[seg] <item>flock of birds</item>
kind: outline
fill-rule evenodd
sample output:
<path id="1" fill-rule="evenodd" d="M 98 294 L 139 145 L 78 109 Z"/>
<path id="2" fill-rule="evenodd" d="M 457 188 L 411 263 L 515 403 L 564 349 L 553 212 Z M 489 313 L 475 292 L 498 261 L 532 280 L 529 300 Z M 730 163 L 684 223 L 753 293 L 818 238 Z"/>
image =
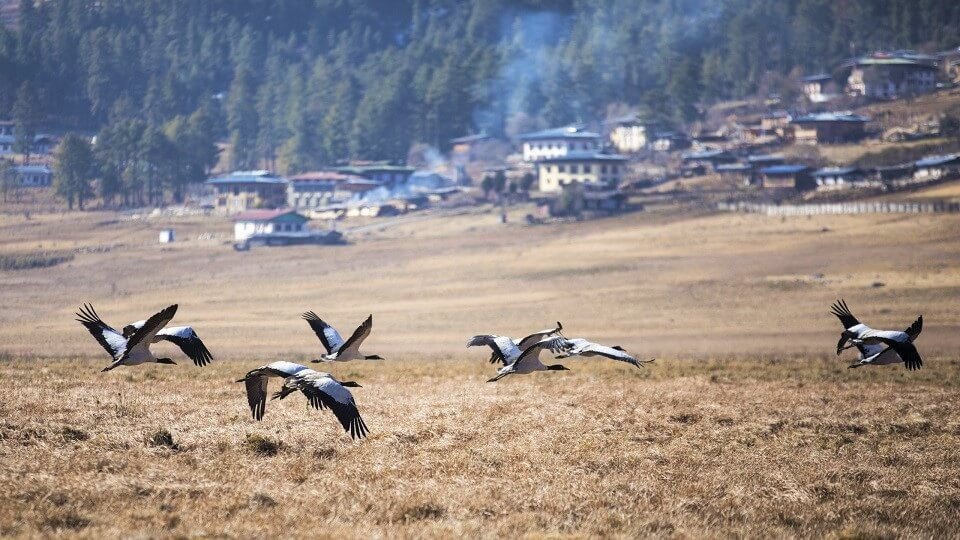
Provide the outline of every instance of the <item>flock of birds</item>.
<path id="1" fill-rule="evenodd" d="M 175 364 L 170 358 L 156 356 L 150 349 L 151 345 L 163 341 L 173 342 L 198 366 L 207 366 L 214 357 L 191 326 L 167 327 L 177 312 L 178 305 L 174 304 L 143 320 L 128 324 L 118 331 L 104 322 L 91 305 L 85 303 L 76 314 L 77 319 L 111 356 L 112 362 L 101 371 L 107 372 L 120 366 L 133 366 L 146 363 Z M 245 383 L 248 405 L 255 420 L 262 420 L 266 408 L 268 380 L 273 377 L 284 379 L 281 388 L 272 395 L 272 399 L 281 399 L 299 390 L 314 408 L 331 410 L 347 433 L 354 439 L 365 437 L 369 431 L 348 388 L 362 386 L 354 381 L 339 381 L 329 373 L 314 370 L 293 362 L 277 361 L 252 370 L 236 382 Z M 606 346 L 583 339 L 564 337 L 562 324 L 558 321 L 555 327 L 538 331 L 520 339 L 488 334 L 472 336 L 466 347 L 485 346 L 491 348 L 490 363 L 503 365 L 488 382 L 495 382 L 510 375 L 523 375 L 541 371 L 569 370 L 561 364 L 544 364 L 540 358 L 542 351 L 549 351 L 558 359 L 576 356 L 609 358 L 641 368 L 654 360 L 639 360 L 619 346 Z M 922 329 L 922 315 L 905 331 L 876 330 L 860 322 L 841 298 L 830 309 L 844 327 L 836 350 L 838 357 L 845 349 L 856 347 L 859 352 L 858 361 L 848 367 L 903 363 L 908 370 L 920 369 L 923 362 L 914 344 Z M 364 353 L 359 349 L 372 332 L 372 314 L 345 341 L 336 329 L 310 310 L 302 315 L 320 341 L 325 352 L 310 362 L 315 363 L 361 360 L 384 360 L 378 355 Z"/>

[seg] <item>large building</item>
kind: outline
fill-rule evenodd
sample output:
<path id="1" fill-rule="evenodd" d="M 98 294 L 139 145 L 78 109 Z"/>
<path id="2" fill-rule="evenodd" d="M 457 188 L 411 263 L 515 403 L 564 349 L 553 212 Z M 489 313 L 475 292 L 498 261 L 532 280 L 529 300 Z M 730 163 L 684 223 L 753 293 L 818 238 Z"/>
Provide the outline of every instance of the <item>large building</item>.
<path id="1" fill-rule="evenodd" d="M 259 170 L 257 171 L 238 171 L 222 177 L 210 179 L 206 183 L 215 189 L 215 208 L 227 214 L 233 214 L 252 209 L 271 209 L 286 206 L 288 181 L 279 177 L 268 171 Z"/>
<path id="2" fill-rule="evenodd" d="M 862 116 L 850 113 L 817 113 L 792 118 L 790 123 L 793 128 L 793 136 L 796 142 L 816 144 L 821 143 L 833 143 L 853 141 L 859 140 L 865 136 L 865 126 L 869 119 Z"/>
<path id="3" fill-rule="evenodd" d="M 586 185 L 600 186 L 612 188 L 618 187 L 625 176 L 627 158 L 622 156 L 602 154 L 595 152 L 574 152 L 562 156 L 540 159 L 537 164 L 538 176 L 538 187 L 540 192 L 554 192 L 562 190 L 562 186 L 576 182 Z"/>
<path id="4" fill-rule="evenodd" d="M 350 165 L 332 168 L 329 170 L 360 177 L 377 182 L 391 189 L 395 186 L 404 184 L 411 175 L 415 172 L 416 168 L 399 165 L 393 165 L 386 163 L 358 163 Z"/>
<path id="5" fill-rule="evenodd" d="M 848 61 L 845 65 L 850 71 L 846 87 L 848 93 L 872 98 L 887 99 L 928 92 L 935 91 L 939 68 L 934 57 L 905 51 L 881 52 Z"/>
<path id="6" fill-rule="evenodd" d="M 605 123 L 609 133 L 609 140 L 617 151 L 623 153 L 636 153 L 645 150 L 653 141 L 657 126 L 641 121 L 637 114 L 633 114 L 609 120 Z"/>
<path id="7" fill-rule="evenodd" d="M 569 126 L 520 135 L 518 138 L 522 145 L 523 160 L 527 162 L 535 162 L 547 159 L 559 158 L 570 153 L 585 153 L 596 152 L 601 149 L 601 138 L 598 133 L 586 131 L 576 126 Z"/>
<path id="8" fill-rule="evenodd" d="M 354 194 L 353 186 L 358 185 L 378 187 L 379 183 L 356 175 L 335 171 L 315 171 L 296 175 L 288 178 L 287 191 L 287 205 L 293 208 L 305 210 L 318 210 L 336 202 L 341 202 Z"/>

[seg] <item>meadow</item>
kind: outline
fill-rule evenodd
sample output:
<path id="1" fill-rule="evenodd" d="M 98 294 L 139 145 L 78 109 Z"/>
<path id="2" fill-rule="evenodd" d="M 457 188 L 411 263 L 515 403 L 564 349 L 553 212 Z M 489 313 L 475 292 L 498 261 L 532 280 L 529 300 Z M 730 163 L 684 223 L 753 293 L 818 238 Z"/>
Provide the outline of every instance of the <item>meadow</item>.
<path id="1" fill-rule="evenodd" d="M 787 219 L 663 210 L 588 222 L 529 227 L 519 224 L 526 208 L 517 208 L 502 226 L 495 211 L 403 220 L 358 230 L 349 246 L 231 250 L 229 221 L 202 217 L 135 219 L 111 213 L 0 215 L 0 254 L 19 260 L 41 253 L 72 253 L 72 258 L 44 268 L 0 270 L 0 376 L 7 386 L 0 399 L 0 536 L 74 535 L 96 537 L 163 536 L 639 536 L 952 536 L 960 519 L 960 421 L 957 416 L 960 332 L 960 216 L 829 216 Z M 351 442 L 329 412 L 309 411 L 301 395 L 269 403 L 263 423 L 251 420 L 238 378 L 252 368 L 277 359 L 304 361 L 319 355 L 319 344 L 298 313 L 315 310 L 346 333 L 372 312 L 375 329 L 365 349 L 388 360 L 328 366 L 335 376 L 363 384 L 353 392 L 372 434 L 363 441 Z M 171 348 L 178 366 L 145 366 L 98 373 L 109 359 L 71 315 L 87 300 L 114 326 L 142 318 L 174 301 L 181 305 L 174 323 L 193 324 L 214 354 L 216 363 L 202 370 Z M 567 334 L 618 345 L 657 362 L 645 369 L 597 359 L 564 359 L 571 371 L 511 377 L 489 385 L 488 352 L 462 346 L 475 332 L 519 335 L 548 326 L 562 320 Z M 918 373 L 895 366 L 850 370 L 833 352 L 840 325 L 827 309 L 842 296 L 858 316 L 880 327 L 906 327 L 922 312 L 926 325 L 917 343 L 927 362 Z M 160 246 L 155 237 L 162 226 L 176 228 L 179 242 Z"/>

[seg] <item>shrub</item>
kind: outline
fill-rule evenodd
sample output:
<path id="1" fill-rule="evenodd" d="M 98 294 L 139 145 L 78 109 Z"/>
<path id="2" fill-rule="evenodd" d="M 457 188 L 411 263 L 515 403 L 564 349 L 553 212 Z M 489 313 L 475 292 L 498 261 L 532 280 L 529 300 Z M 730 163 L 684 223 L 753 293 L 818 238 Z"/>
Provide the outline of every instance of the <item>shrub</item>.
<path id="1" fill-rule="evenodd" d="M 247 435 L 244 445 L 247 450 L 259 455 L 266 456 L 273 456 L 277 454 L 282 447 L 281 443 L 270 438 L 258 435 Z"/>
<path id="2" fill-rule="evenodd" d="M 0 270 L 21 270 L 43 268 L 55 266 L 72 260 L 74 256 L 69 253 L 43 252 L 36 253 L 0 255 Z"/>

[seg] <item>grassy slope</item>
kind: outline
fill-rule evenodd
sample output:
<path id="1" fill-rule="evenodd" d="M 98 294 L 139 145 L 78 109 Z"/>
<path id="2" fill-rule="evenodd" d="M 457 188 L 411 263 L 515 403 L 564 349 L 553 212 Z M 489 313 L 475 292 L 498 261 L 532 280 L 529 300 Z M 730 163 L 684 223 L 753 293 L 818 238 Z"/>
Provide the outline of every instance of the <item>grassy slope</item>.
<path id="1" fill-rule="evenodd" d="M 257 362 L 221 363 L 202 370 L 191 366 L 151 366 L 99 375 L 100 361 L 45 362 L 42 378 L 34 376 L 36 363 L 19 361 L 0 364 L 4 379 L 21 376 L 33 382 L 13 387 L 0 402 L 0 502 L 0 535 L 77 531 L 98 537 L 140 534 L 272 536 L 283 535 L 517 536 L 524 533 L 611 535 L 675 534 L 696 536 L 869 535 L 938 536 L 955 529 L 960 512 L 960 424 L 956 417 L 958 362 L 944 358 L 931 359 L 930 369 L 911 375 L 898 368 L 849 371 L 836 361 L 781 361 L 666 362 L 647 370 L 586 360 L 567 360 L 574 371 L 541 374 L 486 384 L 485 354 L 474 350 L 469 361 L 429 362 L 410 360 L 333 367 L 339 376 L 363 382 L 354 393 L 373 434 L 363 442 L 351 443 L 328 412 L 308 411 L 301 395 L 270 403 L 263 423 L 251 421 L 235 375 Z M 159 428 L 171 431 L 176 449 L 147 442 Z M 270 456 L 264 440 L 281 446 Z"/>
<path id="2" fill-rule="evenodd" d="M 930 536 L 953 530 L 960 514 L 960 425 L 956 418 L 960 313 L 955 309 L 960 276 L 956 216 L 869 216 L 779 220 L 750 215 L 651 214 L 551 227 L 500 226 L 496 214 L 416 221 L 362 234 L 351 247 L 262 249 L 237 254 L 220 241 L 198 241 L 198 233 L 229 234 L 229 222 L 194 218 L 129 222 L 97 213 L 77 216 L 0 217 L 0 253 L 88 248 L 68 264 L 40 270 L 1 273 L 0 378 L 14 382 L 0 400 L 0 535 L 33 534 L 56 530 L 94 535 L 198 534 L 497 535 L 530 533 L 740 535 L 900 534 Z M 297 314 L 314 308 L 347 331 L 370 311 L 376 315 L 368 349 L 390 359 L 382 363 L 336 365 L 330 371 L 365 385 L 354 392 L 373 435 L 362 443 L 350 443 L 328 412 L 308 412 L 299 395 L 271 405 L 263 424 L 250 421 L 241 386 L 232 382 L 246 370 L 276 358 L 308 359 L 319 346 Z M 106 319 L 119 325 L 176 300 L 182 304 L 176 321 L 194 324 L 218 359 L 212 367 L 150 366 L 99 374 L 104 354 L 70 315 L 83 300 L 93 301 Z M 462 349 L 466 338 L 476 332 L 520 333 L 561 319 L 571 335 L 613 341 L 658 362 L 646 371 L 602 361 L 566 360 L 571 372 L 541 374 L 487 385 L 486 352 Z M 849 370 L 831 354 L 838 327 L 826 307 L 837 296 L 846 296 L 857 314 L 879 326 L 906 326 L 921 311 L 927 323 L 919 343 L 929 362 L 918 374 L 897 368 Z M 250 435 L 281 443 L 275 456 L 260 455 L 246 442 Z M 183 242 L 164 248 L 155 243 L 157 230 L 172 223 Z M 161 427 L 173 433 L 176 450 L 146 442 Z"/>

